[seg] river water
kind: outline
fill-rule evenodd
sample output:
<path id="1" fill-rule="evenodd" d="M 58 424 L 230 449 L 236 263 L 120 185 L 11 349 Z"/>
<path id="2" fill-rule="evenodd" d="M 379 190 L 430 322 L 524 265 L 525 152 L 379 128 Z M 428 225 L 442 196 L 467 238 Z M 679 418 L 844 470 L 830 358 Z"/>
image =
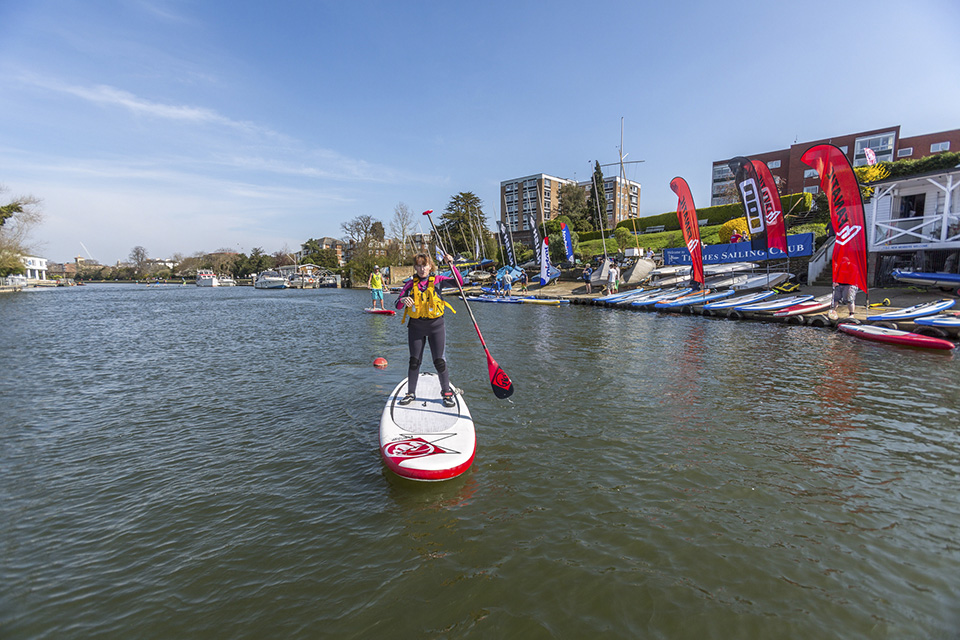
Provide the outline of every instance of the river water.
<path id="1" fill-rule="evenodd" d="M 393 477 L 378 459 L 378 420 L 388 393 L 405 374 L 406 338 L 398 319 L 361 314 L 369 294 L 350 290 L 268 291 L 167 286 L 93 285 L 0 296 L 0 360 L 5 368 L 0 399 L 0 635 L 4 638 L 374 638 L 860 638 L 956 638 L 960 623 L 960 368 L 956 356 L 864 342 L 830 330 L 578 306 L 474 305 L 474 311 L 493 355 L 513 380 L 517 391 L 509 401 L 496 400 L 489 387 L 484 355 L 461 301 L 448 321 L 448 362 L 478 425 L 478 452 L 472 468 L 459 479 L 433 485 Z M 385 371 L 371 366 L 378 355 L 391 363 Z"/>

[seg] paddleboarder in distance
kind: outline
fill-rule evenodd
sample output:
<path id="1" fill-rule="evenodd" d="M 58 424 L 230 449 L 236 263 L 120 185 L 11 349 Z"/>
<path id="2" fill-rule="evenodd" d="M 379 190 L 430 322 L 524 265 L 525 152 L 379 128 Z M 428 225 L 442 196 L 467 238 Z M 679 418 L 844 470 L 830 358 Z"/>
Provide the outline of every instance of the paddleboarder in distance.
<path id="1" fill-rule="evenodd" d="M 368 279 L 368 287 L 370 287 L 373 301 L 373 307 L 374 309 L 378 308 L 385 311 L 383 294 L 385 287 L 379 266 L 375 264 L 374 270 L 370 275 Z M 379 302 L 379 307 L 377 306 Z"/>
<path id="2" fill-rule="evenodd" d="M 440 290 L 443 283 L 454 278 L 437 275 L 435 265 L 429 254 L 421 253 L 414 257 L 414 276 L 404 285 L 397 302 L 397 309 L 404 309 L 403 323 L 409 315 L 408 332 L 408 341 L 410 357 L 408 371 L 408 386 L 406 395 L 397 402 L 401 405 L 408 405 L 416 399 L 416 389 L 421 363 L 425 348 L 428 342 L 440 383 L 443 406 L 455 407 L 454 392 L 450 384 L 449 373 L 444 356 L 445 348 L 445 336 L 444 315 L 446 308 L 456 313 L 441 297 Z M 446 253 L 442 258 L 448 265 L 461 287 L 464 283 L 459 272 L 454 266 L 452 256 Z"/>

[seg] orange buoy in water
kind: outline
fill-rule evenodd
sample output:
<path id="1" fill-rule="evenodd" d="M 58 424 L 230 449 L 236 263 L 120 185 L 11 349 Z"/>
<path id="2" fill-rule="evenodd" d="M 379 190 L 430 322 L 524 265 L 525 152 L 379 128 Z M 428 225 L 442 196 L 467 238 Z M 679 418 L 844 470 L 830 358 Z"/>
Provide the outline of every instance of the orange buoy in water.
<path id="1" fill-rule="evenodd" d="M 381 357 L 377 357 L 373 362 L 374 366 L 379 369 L 383 369 L 387 368 L 388 363 L 386 359 Z"/>

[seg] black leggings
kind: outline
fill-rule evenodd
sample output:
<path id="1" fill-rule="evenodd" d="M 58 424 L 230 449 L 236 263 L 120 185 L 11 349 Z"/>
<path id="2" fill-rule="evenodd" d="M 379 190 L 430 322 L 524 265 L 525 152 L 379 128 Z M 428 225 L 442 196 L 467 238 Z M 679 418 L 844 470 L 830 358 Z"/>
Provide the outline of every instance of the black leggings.
<path id="1" fill-rule="evenodd" d="M 408 318 L 408 338 L 410 357 L 408 373 L 408 393 L 415 395 L 421 362 L 425 347 L 428 342 L 435 367 L 437 371 L 442 392 L 450 391 L 449 375 L 444 358 L 445 346 L 445 335 L 444 318 L 440 317 L 431 319 Z"/>

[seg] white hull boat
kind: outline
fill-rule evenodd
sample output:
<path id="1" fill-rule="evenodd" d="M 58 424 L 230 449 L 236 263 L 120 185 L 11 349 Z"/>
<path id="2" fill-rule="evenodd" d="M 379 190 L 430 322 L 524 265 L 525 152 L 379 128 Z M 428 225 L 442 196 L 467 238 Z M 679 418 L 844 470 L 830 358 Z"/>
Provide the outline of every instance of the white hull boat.
<path id="1" fill-rule="evenodd" d="M 221 285 L 218 278 L 213 271 L 207 270 L 198 270 L 196 278 L 196 285 L 200 287 L 216 287 Z"/>

